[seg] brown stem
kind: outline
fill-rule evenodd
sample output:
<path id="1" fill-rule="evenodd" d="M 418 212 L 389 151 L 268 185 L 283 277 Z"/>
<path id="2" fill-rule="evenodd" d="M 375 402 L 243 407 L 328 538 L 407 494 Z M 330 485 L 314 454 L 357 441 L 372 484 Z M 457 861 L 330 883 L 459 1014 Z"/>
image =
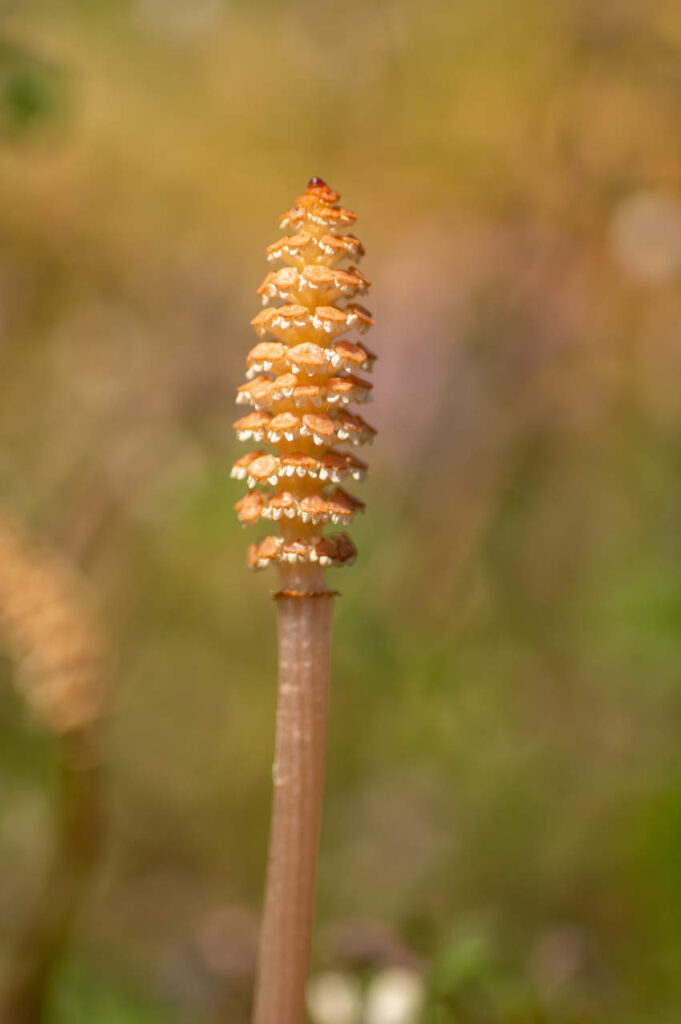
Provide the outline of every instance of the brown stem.
<path id="1" fill-rule="evenodd" d="M 316 876 L 322 807 L 328 696 L 330 630 L 333 600 L 318 569 L 307 574 L 284 577 L 284 590 L 278 597 L 278 638 L 279 650 L 278 697 L 273 804 L 265 901 L 260 943 L 254 1024 L 301 1024 L 304 1018 L 305 987 L 309 965 L 316 887 Z M 285 596 L 293 592 L 306 592 L 308 596 Z"/>
<path id="2" fill-rule="evenodd" d="M 46 1003 L 54 970 L 62 956 L 82 901 L 83 893 L 96 863 L 101 839 L 101 775 L 97 752 L 99 745 L 95 726 L 91 725 L 58 736 L 59 799 L 56 814 L 56 843 L 49 871 L 32 917 L 15 949 L 0 1012 L 1 1024 L 39 1024 L 45 1019 Z"/>

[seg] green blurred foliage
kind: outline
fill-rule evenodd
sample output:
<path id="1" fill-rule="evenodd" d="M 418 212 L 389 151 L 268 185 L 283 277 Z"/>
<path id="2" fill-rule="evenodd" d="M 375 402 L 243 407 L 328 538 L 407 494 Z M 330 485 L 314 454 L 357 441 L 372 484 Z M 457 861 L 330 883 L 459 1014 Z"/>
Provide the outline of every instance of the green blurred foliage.
<path id="1" fill-rule="evenodd" d="M 45 130 L 62 111 L 65 97 L 63 79 L 58 70 L 28 52 L 0 40 L 0 134 L 14 141 L 36 132 Z"/>
<path id="2" fill-rule="evenodd" d="M 92 1020 L 100 1024 L 182 1024 L 181 1019 L 170 1006 L 153 1003 L 137 988 L 117 977 L 113 978 L 100 973 L 95 965 L 86 962 L 80 963 L 69 962 L 65 967 L 55 995 L 54 1004 L 48 1018 L 48 1024 L 86 1024 Z"/>
<path id="3" fill-rule="evenodd" d="M 328 779 L 316 964 L 334 967 L 350 955 L 336 937 L 338 925 L 379 921 L 426 967 L 432 1024 L 670 1024 L 681 1006 L 681 585 L 680 300 L 681 16 L 674 0 L 546 0 L 331 3 L 36 0 L 4 9 L 0 58 L 0 370 L 0 484 L 7 509 L 67 551 L 83 550 L 113 650 L 115 694 L 108 739 L 111 825 L 106 863 L 57 993 L 54 1023 L 241 1020 L 251 981 L 235 950 L 247 948 L 245 915 L 257 913 L 264 868 L 274 717 L 274 578 L 248 576 L 228 468 L 238 450 L 229 431 L 268 243 L 278 236 L 276 220 L 312 173 L 324 175 L 358 214 L 376 323 L 370 342 L 379 353 L 367 516 L 352 529 L 361 557 L 338 581 Z M 0 853 L 2 949 L 9 947 L 39 877 L 49 830 L 50 753 L 5 685 L 0 692 Z"/>

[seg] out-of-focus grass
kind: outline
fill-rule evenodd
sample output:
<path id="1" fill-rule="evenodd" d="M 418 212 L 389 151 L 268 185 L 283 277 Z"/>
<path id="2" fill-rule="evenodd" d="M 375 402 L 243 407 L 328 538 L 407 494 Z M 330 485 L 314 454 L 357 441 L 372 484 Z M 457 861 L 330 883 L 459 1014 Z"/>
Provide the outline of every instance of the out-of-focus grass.
<path id="1" fill-rule="evenodd" d="M 151 1002 L 145 995 L 131 985 L 121 982 L 120 978 L 101 972 L 101 967 L 90 961 L 79 962 L 71 961 L 65 968 L 55 994 L 54 1005 L 48 1019 L 49 1024 L 86 1024 L 95 1020 L 99 1024 L 187 1024 L 186 1019 L 169 1006 Z"/>
<path id="2" fill-rule="evenodd" d="M 681 30 L 676 4 L 559 2 L 382 4 L 151 2 L 80 4 L 64 0 L 3 10 L 0 297 L 0 483 L 12 511 L 58 542 L 91 537 L 89 572 L 104 606 L 117 662 L 117 692 L 108 743 L 111 790 L 110 853 L 77 942 L 88 957 L 63 973 L 56 1021 L 173 1020 L 168 1003 L 193 1021 L 211 1020 L 233 993 L 248 988 L 243 936 L 223 908 L 256 909 L 264 870 L 274 710 L 273 578 L 248 576 L 243 564 L 246 539 L 230 509 L 242 489 L 228 480 L 234 389 L 241 376 L 266 243 L 277 237 L 276 217 L 311 174 L 324 174 L 358 213 L 377 324 L 369 343 L 379 351 L 367 515 L 353 530 L 361 558 L 338 582 L 327 809 L 321 867 L 318 965 L 343 963 L 335 927 L 379 920 L 425 963 L 442 1021 L 667 1023 L 681 1002 L 679 669 L 679 261 L 674 255 L 674 211 L 681 211 L 678 71 Z M 18 926 L 40 870 L 48 824 L 49 756 L 5 686 L 0 697 L 2 806 L 3 949 Z"/>

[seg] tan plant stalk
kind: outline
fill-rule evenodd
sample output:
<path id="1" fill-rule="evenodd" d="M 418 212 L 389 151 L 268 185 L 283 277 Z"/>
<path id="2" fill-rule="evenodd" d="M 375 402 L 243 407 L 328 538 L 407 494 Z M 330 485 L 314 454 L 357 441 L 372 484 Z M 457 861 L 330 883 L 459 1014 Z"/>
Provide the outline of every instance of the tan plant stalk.
<path id="1" fill-rule="evenodd" d="M 80 580 L 62 560 L 31 543 L 17 526 L 0 518 L 0 633 L 16 664 L 19 688 L 38 721 L 54 736 L 57 748 L 59 788 L 55 819 L 55 837 L 47 877 L 30 918 L 15 948 L 0 1006 L 2 1024 L 40 1024 L 45 1018 L 51 978 L 67 943 L 99 850 L 101 828 L 100 751 L 99 732 L 104 693 L 103 659 L 99 631 L 81 591 Z"/>
<path id="2" fill-rule="evenodd" d="M 314 911 L 325 758 L 331 616 L 334 594 L 325 581 L 325 567 L 351 564 L 356 548 L 343 532 L 324 536 L 326 524 L 348 524 L 363 504 L 338 485 L 350 478 L 362 479 L 367 465 L 342 447 L 346 443 L 357 445 L 373 440 L 374 430 L 346 406 L 368 400 L 372 386 L 355 371 L 369 371 L 376 357 L 362 344 L 344 337 L 351 330 L 365 331 L 373 322 L 369 313 L 351 299 L 367 290 L 370 282 L 354 267 L 339 269 L 342 259 L 359 260 L 364 252 L 360 242 L 347 231 L 356 216 L 338 205 L 339 196 L 319 178 L 313 178 L 293 209 L 284 214 L 280 226 L 291 233 L 267 248 L 268 259 L 286 264 L 268 274 L 259 290 L 265 304 L 278 299 L 283 305 L 264 309 L 251 323 L 262 340 L 247 356 L 247 382 L 239 388 L 237 400 L 255 408 L 234 425 L 240 440 L 268 441 L 274 451 L 255 450 L 236 462 L 232 475 L 247 480 L 251 489 L 236 507 L 243 524 L 277 520 L 281 532 L 249 546 L 249 565 L 258 569 L 276 562 L 282 575 L 278 595 L 278 695 L 274 789 L 269 855 L 255 999 L 255 1024 L 302 1024 Z"/>

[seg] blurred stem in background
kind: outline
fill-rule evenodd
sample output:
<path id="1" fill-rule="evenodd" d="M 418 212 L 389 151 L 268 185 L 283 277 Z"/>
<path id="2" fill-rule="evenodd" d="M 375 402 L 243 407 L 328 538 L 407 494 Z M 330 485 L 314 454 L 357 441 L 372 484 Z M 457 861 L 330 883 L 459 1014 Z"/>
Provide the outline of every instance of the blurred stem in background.
<path id="1" fill-rule="evenodd" d="M 66 733 L 58 738 L 58 764 L 59 788 L 54 815 L 55 845 L 48 874 L 29 921 L 18 942 L 12 960 L 0 1014 L 3 1024 L 39 1024 L 46 1019 L 52 979 L 67 946 L 101 848 L 102 798 L 99 740 L 95 729 L 86 728 Z"/>

